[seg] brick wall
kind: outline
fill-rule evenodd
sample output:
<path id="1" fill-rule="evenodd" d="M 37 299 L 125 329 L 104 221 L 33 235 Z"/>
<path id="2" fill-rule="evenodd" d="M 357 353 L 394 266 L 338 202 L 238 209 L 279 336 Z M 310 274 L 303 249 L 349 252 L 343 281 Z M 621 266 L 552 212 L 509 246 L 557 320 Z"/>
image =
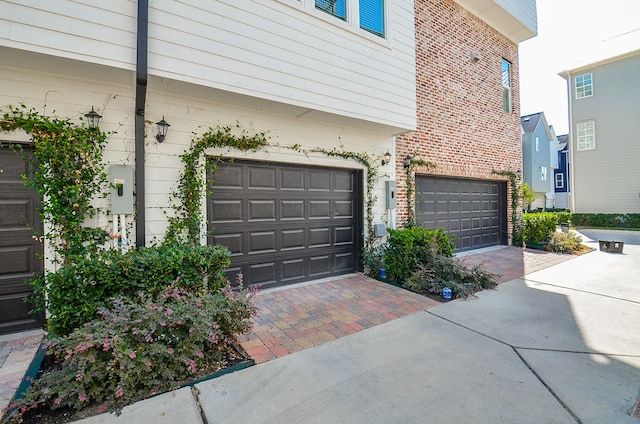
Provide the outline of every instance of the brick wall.
<path id="1" fill-rule="evenodd" d="M 416 174 L 423 173 L 474 178 L 507 180 L 491 173 L 493 169 L 516 171 L 521 169 L 521 141 L 518 60 L 518 46 L 452 0 L 415 0 L 417 104 L 417 130 L 399 137 L 396 142 L 398 194 L 397 222 L 400 226 L 407 221 L 406 174 L 401 161 L 408 154 L 436 164 L 436 168 L 426 169 L 415 168 Z M 503 57 L 512 64 L 512 113 L 503 112 L 501 65 Z M 507 217 L 511 219 L 509 184 Z M 474 55 L 480 58 L 477 62 L 471 59 Z M 511 233 L 511 222 L 507 226 Z"/>

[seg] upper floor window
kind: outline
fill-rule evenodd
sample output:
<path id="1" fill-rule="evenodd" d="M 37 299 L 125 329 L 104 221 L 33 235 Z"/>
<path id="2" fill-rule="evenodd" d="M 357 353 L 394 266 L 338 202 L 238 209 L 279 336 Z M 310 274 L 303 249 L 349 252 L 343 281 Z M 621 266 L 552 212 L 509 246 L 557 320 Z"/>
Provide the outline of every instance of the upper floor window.
<path id="1" fill-rule="evenodd" d="M 511 86 L 511 64 L 503 58 L 502 63 L 502 74 L 503 96 L 503 108 L 504 112 L 511 113 L 512 111 Z"/>
<path id="2" fill-rule="evenodd" d="M 356 20 L 352 18 L 357 15 L 357 21 L 360 28 L 380 37 L 385 37 L 385 0 L 314 0 L 315 4 L 315 8 L 345 21 L 351 21 L 356 25 Z M 357 5 L 357 13 L 354 9 Z M 348 14 L 348 10 L 353 13 Z"/>
<path id="3" fill-rule="evenodd" d="M 379 36 L 384 37 L 385 33 L 385 27 L 384 4 L 384 0 L 359 0 L 359 12 L 360 28 Z"/>
<path id="4" fill-rule="evenodd" d="M 579 99 L 592 96 L 593 94 L 593 90 L 592 75 L 591 73 L 576 77 L 575 81 L 576 99 Z"/>
<path id="5" fill-rule="evenodd" d="M 347 20 L 346 9 L 346 0 L 315 0 L 315 5 L 316 9 L 318 9 L 337 17 L 343 20 Z"/>
<path id="6" fill-rule="evenodd" d="M 539 169 L 539 180 L 542 181 L 547 181 L 547 167 L 544 166 L 540 166 Z"/>
<path id="7" fill-rule="evenodd" d="M 538 152 L 539 152 L 539 137 L 535 137 L 535 151 Z"/>
<path id="8" fill-rule="evenodd" d="M 596 144 L 595 135 L 595 126 L 593 121 L 588 121 L 590 122 L 577 123 L 577 150 L 588 150 L 595 149 Z"/>
<path id="9" fill-rule="evenodd" d="M 564 175 L 561 173 L 556 173 L 555 176 L 555 188 L 560 189 L 564 188 Z"/>

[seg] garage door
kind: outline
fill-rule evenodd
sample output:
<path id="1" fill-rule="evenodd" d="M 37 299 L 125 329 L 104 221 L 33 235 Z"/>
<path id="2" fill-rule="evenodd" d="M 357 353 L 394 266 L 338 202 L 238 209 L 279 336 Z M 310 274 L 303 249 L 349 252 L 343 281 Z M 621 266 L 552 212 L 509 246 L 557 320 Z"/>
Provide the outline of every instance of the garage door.
<path id="1" fill-rule="evenodd" d="M 507 244 L 506 182 L 467 179 L 435 176 L 416 175 L 416 220 L 428 228 L 444 228 L 446 232 L 455 235 L 458 239 L 456 250 L 461 251 L 502 244 Z"/>
<path id="2" fill-rule="evenodd" d="M 359 171 L 247 161 L 234 161 L 219 164 L 214 175 L 208 175 L 210 193 L 207 202 L 209 243 L 227 246 L 232 253 L 232 266 L 227 272 L 227 278 L 233 283 L 238 273 L 243 273 L 244 286 L 259 285 L 263 288 L 302 282 L 357 271 L 362 229 L 356 224 L 362 221 L 357 214 L 361 209 L 361 175 Z"/>
<path id="3" fill-rule="evenodd" d="M 31 175 L 30 163 L 24 161 L 22 157 L 5 146 L 0 145 L 0 334 L 42 327 L 44 320 L 44 313 L 29 315 L 30 305 L 22 301 L 33 294 L 32 287 L 25 282 L 33 277 L 34 273 L 43 272 L 42 244 L 33 239 L 33 228 L 38 232 L 43 231 L 37 209 L 39 205 L 39 197 L 36 192 L 25 187 L 21 175 Z"/>

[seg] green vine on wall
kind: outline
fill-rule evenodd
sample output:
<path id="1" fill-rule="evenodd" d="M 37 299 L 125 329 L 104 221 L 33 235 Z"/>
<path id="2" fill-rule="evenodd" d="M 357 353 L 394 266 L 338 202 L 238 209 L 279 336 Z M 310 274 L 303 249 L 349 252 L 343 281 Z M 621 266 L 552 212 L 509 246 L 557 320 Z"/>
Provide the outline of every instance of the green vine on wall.
<path id="1" fill-rule="evenodd" d="M 522 231 L 521 214 L 519 213 L 521 196 L 520 191 L 517 185 L 518 178 L 515 172 L 505 170 L 499 171 L 495 170 L 492 170 L 492 174 L 508 177 L 510 182 L 511 190 L 512 225 L 512 244 L 516 246 L 522 246 L 523 242 L 522 237 Z"/>
<path id="2" fill-rule="evenodd" d="M 432 169 L 436 167 L 436 164 L 419 158 L 412 158 L 408 167 L 405 168 L 406 174 L 406 192 L 407 204 L 408 218 L 405 226 L 415 224 L 416 220 L 415 215 L 415 177 L 414 168 L 418 166 L 423 166 Z"/>
<path id="3" fill-rule="evenodd" d="M 24 130 L 31 138 L 35 148 L 33 155 L 34 173 L 33 177 L 23 176 L 26 185 L 36 190 L 42 198 L 39 212 L 43 220 L 50 224 L 50 230 L 44 236 L 56 254 L 54 261 L 67 263 L 75 256 L 85 256 L 98 251 L 109 239 L 109 234 L 101 228 L 89 228 L 82 225 L 85 219 L 95 217 L 99 210 L 90 203 L 95 196 L 106 197 L 105 184 L 107 177 L 101 161 L 108 134 L 96 128 L 90 128 L 73 123 L 70 119 L 61 119 L 44 116 L 24 105 L 19 107 L 9 106 L 0 123 L 0 130 L 5 131 Z M 21 145 L 15 144 L 11 147 L 17 151 L 21 151 Z"/>
<path id="4" fill-rule="evenodd" d="M 243 151 L 256 151 L 269 145 L 266 133 L 259 133 L 251 135 L 237 122 L 235 126 L 220 126 L 210 129 L 199 137 L 193 139 L 191 147 L 180 156 L 185 168 L 180 177 L 177 191 L 173 193 L 173 197 L 179 199 L 179 203 L 174 206 L 175 214 L 169 218 L 169 227 L 165 236 L 164 243 L 185 243 L 196 245 L 200 244 L 200 239 L 202 220 L 202 195 L 205 191 L 206 183 L 206 176 L 205 169 L 207 165 L 202 156 L 207 148 L 232 148 Z M 213 172 L 221 158 L 221 154 L 212 157 L 209 163 Z"/>

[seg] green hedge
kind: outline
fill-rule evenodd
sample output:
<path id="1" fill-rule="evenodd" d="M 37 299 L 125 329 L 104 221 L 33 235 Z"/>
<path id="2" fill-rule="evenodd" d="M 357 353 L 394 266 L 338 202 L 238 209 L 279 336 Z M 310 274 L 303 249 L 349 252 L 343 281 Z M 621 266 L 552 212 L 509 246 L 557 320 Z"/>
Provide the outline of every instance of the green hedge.
<path id="1" fill-rule="evenodd" d="M 48 321 L 48 330 L 55 335 L 65 335 L 95 318 L 100 307 L 108 306 L 110 298 L 117 297 L 137 298 L 140 292 L 152 297 L 156 296 L 172 283 L 176 282 L 177 286 L 192 292 L 217 290 L 226 284 L 224 270 L 230 265 L 230 252 L 223 246 L 164 245 L 155 247 L 144 247 L 132 250 L 124 254 L 114 250 L 105 251 L 91 257 L 75 258 L 72 264 L 63 265 L 56 273 L 49 273 L 43 278 L 33 281 L 41 306 L 47 308 L 50 314 Z"/>
<path id="2" fill-rule="evenodd" d="M 640 228 L 640 213 L 621 214 L 585 213 L 574 213 L 571 218 L 571 222 L 575 226 L 614 228 L 618 227 L 623 228 Z"/>

